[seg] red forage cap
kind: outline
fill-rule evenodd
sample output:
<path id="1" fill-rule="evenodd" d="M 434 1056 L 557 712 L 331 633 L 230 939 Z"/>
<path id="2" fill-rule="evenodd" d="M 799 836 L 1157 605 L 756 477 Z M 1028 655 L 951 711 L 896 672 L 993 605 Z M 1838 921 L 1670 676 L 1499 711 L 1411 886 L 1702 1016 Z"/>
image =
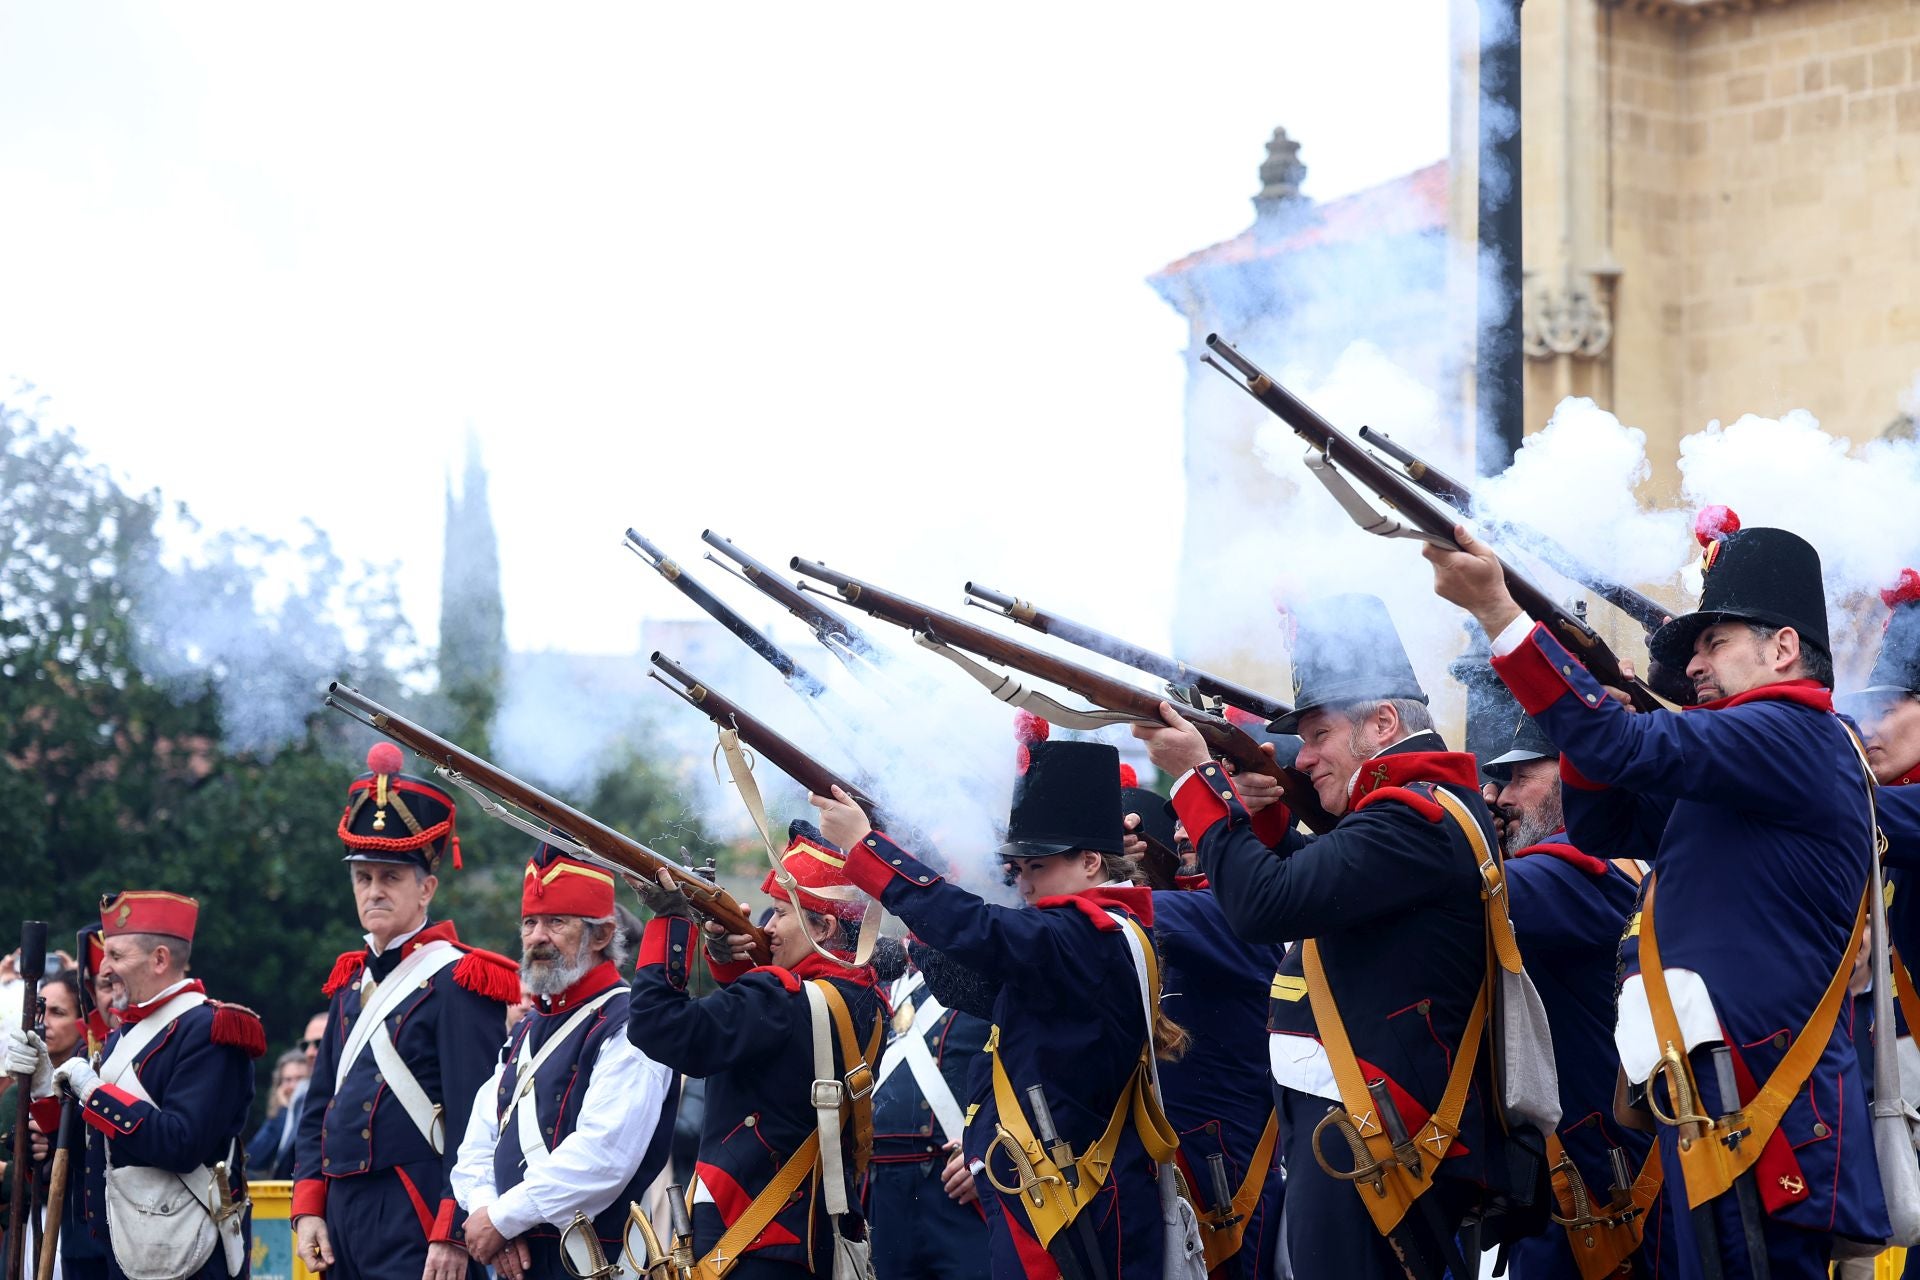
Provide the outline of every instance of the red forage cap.
<path id="1" fill-rule="evenodd" d="M 101 934 L 109 938 L 125 934 L 160 934 L 192 941 L 197 923 L 198 903 L 194 898 L 165 891 L 124 891 L 119 894 L 103 897 L 100 904 Z"/>
<path id="2" fill-rule="evenodd" d="M 848 880 L 845 871 L 845 857 L 837 848 L 810 834 L 810 824 L 793 823 L 790 827 L 790 842 L 782 857 L 782 865 L 795 882 L 796 894 L 802 906 L 809 911 L 858 919 L 864 908 L 864 894 Z M 786 893 L 770 870 L 762 880 L 761 891 L 776 902 L 786 901 Z"/>

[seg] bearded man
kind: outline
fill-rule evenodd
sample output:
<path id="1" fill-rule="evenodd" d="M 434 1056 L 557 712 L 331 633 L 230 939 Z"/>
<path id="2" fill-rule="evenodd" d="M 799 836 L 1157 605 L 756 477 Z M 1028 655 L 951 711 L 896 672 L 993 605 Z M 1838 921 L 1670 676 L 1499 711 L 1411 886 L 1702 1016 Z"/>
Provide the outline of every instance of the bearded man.
<path id="1" fill-rule="evenodd" d="M 619 975 L 627 956 L 615 910 L 613 875 L 544 843 L 537 848 L 523 874 L 521 977 L 532 1006 L 512 1029 L 503 1061 L 475 1098 L 452 1178 L 453 1192 L 466 1214 L 465 1239 L 469 1255 L 509 1280 L 590 1274 L 621 1257 L 629 1203 L 640 1201 L 666 1161 L 678 1091 L 674 1074 L 633 1047 L 625 1035 L 629 991 Z"/>

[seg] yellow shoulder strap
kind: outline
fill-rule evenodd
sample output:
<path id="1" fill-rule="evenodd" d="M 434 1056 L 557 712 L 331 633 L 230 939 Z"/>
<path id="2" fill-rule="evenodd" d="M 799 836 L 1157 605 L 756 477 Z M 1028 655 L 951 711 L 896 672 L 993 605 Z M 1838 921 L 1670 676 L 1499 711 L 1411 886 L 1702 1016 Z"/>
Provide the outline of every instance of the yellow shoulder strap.
<path id="1" fill-rule="evenodd" d="M 1638 947 L 1641 974 L 1655 1031 L 1663 1049 L 1657 1072 L 1666 1078 L 1674 1113 L 1663 1121 L 1692 1129 L 1700 1140 L 1681 1142 L 1681 1168 L 1690 1207 L 1696 1208 L 1730 1189 L 1734 1180 L 1754 1166 L 1794 1097 L 1805 1084 L 1829 1042 L 1845 999 L 1853 961 L 1867 922 L 1869 890 L 1863 892 L 1850 937 L 1827 988 L 1805 1025 L 1750 1103 L 1722 1120 L 1750 1132 L 1733 1150 L 1709 1132 L 1723 1127 L 1704 1115 L 1690 1117 L 1698 1092 L 1665 979 L 1658 948 L 1654 911 L 1658 872 L 1647 877 Z"/>

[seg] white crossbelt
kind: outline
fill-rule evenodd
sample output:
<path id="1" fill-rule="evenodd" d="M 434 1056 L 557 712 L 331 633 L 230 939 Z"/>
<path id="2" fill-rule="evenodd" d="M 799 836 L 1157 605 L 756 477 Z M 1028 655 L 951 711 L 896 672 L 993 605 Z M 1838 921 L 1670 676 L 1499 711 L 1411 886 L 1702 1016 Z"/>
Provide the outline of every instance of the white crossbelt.
<path id="1" fill-rule="evenodd" d="M 383 980 L 378 980 L 373 1001 L 361 1009 L 336 1067 L 336 1094 L 363 1051 L 371 1050 L 385 1086 L 436 1154 L 444 1153 L 444 1138 L 439 1109 L 429 1098 L 394 1045 L 386 1020 L 417 987 L 425 985 L 433 976 L 457 962 L 462 954 L 459 948 L 441 939 L 418 946 Z"/>
<path id="2" fill-rule="evenodd" d="M 946 1141 L 950 1143 L 960 1141 L 964 1125 L 960 1106 L 932 1054 L 927 1038 L 934 1025 L 948 1010 L 930 994 L 916 1009 L 910 1027 L 889 1045 L 882 1056 L 877 1085 L 884 1085 L 889 1076 L 903 1064 L 908 1068 L 928 1103 Z M 908 998 L 925 980 L 915 973 L 902 993 Z"/>
<path id="3" fill-rule="evenodd" d="M 612 998 L 629 990 L 625 985 L 616 985 L 576 1010 L 548 1040 L 536 1054 L 525 1055 L 516 1062 L 515 1088 L 507 1109 L 500 1117 L 499 1128 L 503 1133 L 509 1117 L 515 1120 L 524 1166 L 529 1169 L 536 1168 L 552 1155 L 540 1130 L 533 1090 L 538 1071 L 572 1036 L 579 1027 Z"/>

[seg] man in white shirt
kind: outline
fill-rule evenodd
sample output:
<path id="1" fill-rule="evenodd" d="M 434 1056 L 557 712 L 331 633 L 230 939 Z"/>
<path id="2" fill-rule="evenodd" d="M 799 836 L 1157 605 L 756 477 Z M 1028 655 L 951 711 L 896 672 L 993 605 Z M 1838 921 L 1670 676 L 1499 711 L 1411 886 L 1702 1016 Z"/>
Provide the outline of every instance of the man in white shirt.
<path id="1" fill-rule="evenodd" d="M 675 1075 L 634 1048 L 625 1035 L 629 992 L 619 976 L 625 952 L 614 910 L 614 882 L 611 874 L 542 843 L 524 871 L 522 911 L 522 980 L 533 1006 L 512 1030 L 502 1063 L 477 1094 L 452 1175 L 453 1192 L 466 1214 L 465 1237 L 470 1255 L 507 1279 L 563 1280 L 621 1260 L 629 1203 L 641 1200 L 667 1159 L 677 1091 Z"/>

